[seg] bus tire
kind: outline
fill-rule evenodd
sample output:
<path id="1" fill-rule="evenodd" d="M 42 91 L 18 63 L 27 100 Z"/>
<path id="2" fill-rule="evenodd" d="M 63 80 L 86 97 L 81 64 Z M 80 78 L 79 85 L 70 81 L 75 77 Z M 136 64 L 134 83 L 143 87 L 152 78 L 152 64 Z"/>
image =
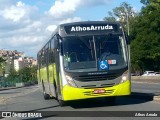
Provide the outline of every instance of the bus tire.
<path id="1" fill-rule="evenodd" d="M 57 99 L 58 103 L 61 107 L 66 105 L 66 104 L 63 100 Z"/>
<path id="2" fill-rule="evenodd" d="M 44 99 L 46 100 L 50 99 L 50 98 L 49 94 L 46 94 L 46 92 L 43 92 Z"/>
<path id="3" fill-rule="evenodd" d="M 45 88 L 43 82 L 42 82 L 43 94 L 44 99 L 47 100 L 50 98 L 49 94 L 46 93 Z"/>

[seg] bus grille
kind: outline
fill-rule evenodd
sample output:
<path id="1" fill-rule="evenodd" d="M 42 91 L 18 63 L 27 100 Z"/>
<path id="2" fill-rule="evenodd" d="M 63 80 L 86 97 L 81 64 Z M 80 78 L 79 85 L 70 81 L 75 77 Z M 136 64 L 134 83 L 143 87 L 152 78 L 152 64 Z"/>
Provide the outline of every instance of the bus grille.
<path id="1" fill-rule="evenodd" d="M 75 80 L 86 82 L 91 81 L 98 81 L 109 80 L 113 80 L 120 76 L 119 74 L 114 74 L 110 75 L 106 74 L 108 75 L 104 74 L 106 75 L 90 75 L 82 76 L 74 77 Z"/>

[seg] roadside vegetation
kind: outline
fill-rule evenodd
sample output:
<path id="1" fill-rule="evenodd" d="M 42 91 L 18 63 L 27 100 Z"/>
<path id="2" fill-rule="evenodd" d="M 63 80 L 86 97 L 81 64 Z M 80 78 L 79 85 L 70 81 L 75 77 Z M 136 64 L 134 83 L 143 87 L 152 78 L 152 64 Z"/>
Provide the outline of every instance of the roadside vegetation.
<path id="1" fill-rule="evenodd" d="M 37 66 L 27 67 L 25 67 L 19 70 L 20 71 L 15 71 L 15 68 L 14 70 L 12 66 L 9 72 L 8 76 L 5 76 L 5 62 L 6 60 L 4 58 L 0 57 L 0 88 L 5 87 L 15 87 L 16 85 L 16 83 L 24 83 L 24 85 L 30 85 L 39 83 L 37 81 Z"/>
<path id="2" fill-rule="evenodd" d="M 159 36 L 160 30 L 160 0 L 141 0 L 141 2 L 144 6 L 142 8 L 140 12 L 136 12 L 128 3 L 124 2 L 118 7 L 114 8 L 113 10 L 109 12 L 109 16 L 105 17 L 104 20 L 109 21 L 117 21 L 117 20 L 121 22 L 127 34 L 128 30 L 127 21 L 127 16 L 128 14 L 129 28 L 129 33 L 131 44 L 130 42 L 131 50 L 131 56 L 132 72 L 137 72 L 141 73 L 146 70 L 160 71 L 160 34 Z"/>
<path id="3" fill-rule="evenodd" d="M 6 80 L 11 83 L 12 82 L 13 84 L 18 83 L 24 83 L 26 85 L 36 84 L 37 82 L 37 72 L 36 74 L 37 70 L 37 67 L 35 66 L 31 67 L 25 67 L 21 69 L 18 71 L 16 71 L 13 69 L 10 70 L 10 74 L 6 77 Z"/>

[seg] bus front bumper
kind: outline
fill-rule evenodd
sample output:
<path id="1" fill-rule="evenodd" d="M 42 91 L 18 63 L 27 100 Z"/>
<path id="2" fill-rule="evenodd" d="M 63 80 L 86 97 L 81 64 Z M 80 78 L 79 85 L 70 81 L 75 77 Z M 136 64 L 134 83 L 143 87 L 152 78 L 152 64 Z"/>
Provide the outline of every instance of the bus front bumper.
<path id="1" fill-rule="evenodd" d="M 75 100 L 81 99 L 94 98 L 102 97 L 113 96 L 119 96 L 130 95 L 131 92 L 130 85 L 131 87 L 130 80 L 127 80 L 126 82 L 116 85 L 112 87 L 96 88 L 91 89 L 79 88 L 75 88 L 68 85 L 65 85 L 62 91 L 63 99 L 64 101 Z M 103 93 L 95 93 L 94 91 L 98 89 L 99 91 L 102 90 L 103 90 Z"/>

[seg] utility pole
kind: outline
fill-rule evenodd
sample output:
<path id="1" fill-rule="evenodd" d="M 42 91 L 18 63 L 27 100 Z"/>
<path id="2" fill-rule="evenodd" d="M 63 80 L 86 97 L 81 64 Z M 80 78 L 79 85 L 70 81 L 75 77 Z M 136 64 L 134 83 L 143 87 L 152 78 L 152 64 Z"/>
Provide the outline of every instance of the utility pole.
<path id="1" fill-rule="evenodd" d="M 127 32 L 129 41 L 128 48 L 128 54 L 129 52 L 128 57 L 129 63 L 128 61 L 129 70 L 129 74 L 132 74 L 131 73 L 131 65 L 130 52 L 130 38 L 129 40 L 130 36 L 130 31 L 129 18 L 129 14 L 127 9 L 125 8 L 124 7 L 125 11 L 126 18 L 127 24 Z M 131 81 L 131 77 L 129 78 Z M 128 75 L 130 76 L 132 75 Z"/>

